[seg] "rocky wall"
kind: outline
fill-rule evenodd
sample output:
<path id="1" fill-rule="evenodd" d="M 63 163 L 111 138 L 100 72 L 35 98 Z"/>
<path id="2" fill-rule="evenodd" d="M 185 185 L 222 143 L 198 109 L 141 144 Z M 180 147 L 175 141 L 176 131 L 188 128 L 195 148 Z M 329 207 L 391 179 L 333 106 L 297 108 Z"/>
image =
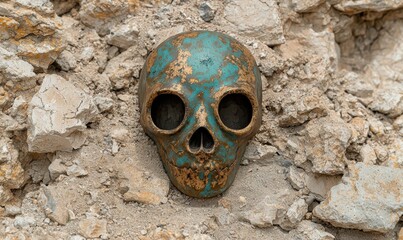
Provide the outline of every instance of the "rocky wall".
<path id="1" fill-rule="evenodd" d="M 206 1 L 196 0 L 2 0 L 0 7 L 0 239 L 304 239 L 308 240 L 353 239 L 403 239 L 402 221 L 403 205 L 403 0 L 389 0 L 247 0 Z M 171 185 L 161 165 L 155 145 L 145 134 L 140 126 L 137 94 L 140 71 L 148 54 L 167 37 L 185 31 L 200 29 L 224 32 L 237 39 L 250 49 L 258 64 L 263 78 L 263 123 L 254 140 L 250 142 L 233 186 L 221 196 L 207 200 L 193 199 L 182 194 Z"/>

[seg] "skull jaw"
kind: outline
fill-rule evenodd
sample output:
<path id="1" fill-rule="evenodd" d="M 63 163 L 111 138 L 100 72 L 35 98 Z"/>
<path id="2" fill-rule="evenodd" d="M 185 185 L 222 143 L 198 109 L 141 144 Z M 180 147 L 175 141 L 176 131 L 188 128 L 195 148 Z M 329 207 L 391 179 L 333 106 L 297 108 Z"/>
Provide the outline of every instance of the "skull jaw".
<path id="1" fill-rule="evenodd" d="M 183 193 L 189 196 L 197 198 L 210 198 L 218 195 L 222 193 L 228 189 L 231 185 L 234 180 L 240 164 L 240 160 L 235 160 L 233 164 L 222 169 L 208 170 L 202 170 L 180 167 L 178 167 L 169 162 L 162 158 L 163 165 L 171 181 L 175 187 Z"/>

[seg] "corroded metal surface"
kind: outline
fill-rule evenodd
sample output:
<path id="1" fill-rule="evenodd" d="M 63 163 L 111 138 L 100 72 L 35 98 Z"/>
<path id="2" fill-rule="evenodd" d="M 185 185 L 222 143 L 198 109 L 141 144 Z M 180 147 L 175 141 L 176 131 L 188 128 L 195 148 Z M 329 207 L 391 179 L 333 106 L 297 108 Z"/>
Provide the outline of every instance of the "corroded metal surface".
<path id="1" fill-rule="evenodd" d="M 139 101 L 141 113 L 140 121 L 146 132 L 156 143 L 165 168 L 173 184 L 182 192 L 193 197 L 212 197 L 225 191 L 233 182 L 247 143 L 252 138 L 259 128 L 261 120 L 261 82 L 260 73 L 253 57 L 247 48 L 234 39 L 222 33 L 206 31 L 193 31 L 179 34 L 168 39 L 158 46 L 149 56 L 143 68 L 140 81 L 139 92 Z M 151 109 L 154 99 L 161 94 L 173 94 L 179 97 L 184 102 L 185 110 L 183 121 L 176 128 L 168 130 L 158 128 L 153 121 L 151 114 Z M 252 112 L 249 124 L 241 129 L 231 129 L 224 124 L 219 115 L 219 104 L 222 98 L 233 93 L 242 94 L 249 99 Z M 206 129 L 214 141 L 212 147 L 207 149 L 202 147 L 196 150 L 189 147 L 189 140 L 196 131 L 202 127 Z"/>

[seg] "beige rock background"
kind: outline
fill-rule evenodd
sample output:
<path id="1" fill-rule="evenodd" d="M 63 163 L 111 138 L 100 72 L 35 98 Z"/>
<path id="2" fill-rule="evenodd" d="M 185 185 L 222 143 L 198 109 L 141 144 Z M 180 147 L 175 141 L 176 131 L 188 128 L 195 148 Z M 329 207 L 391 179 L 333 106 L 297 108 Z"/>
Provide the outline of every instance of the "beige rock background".
<path id="1" fill-rule="evenodd" d="M 246 0 L 206 1 L 196 0 L 2 0 L 0 7 L 0 239 L 119 239 L 299 239 L 314 240 L 342 239 L 401 240 L 403 235 L 403 1 L 399 0 Z M 205 29 L 225 32 L 239 40 L 251 50 L 263 75 L 263 123 L 259 132 L 249 146 L 233 186 L 221 196 L 205 200 L 188 198 L 171 185 L 162 167 L 154 144 L 144 133 L 138 121 L 137 86 L 140 71 L 146 57 L 156 45 L 173 34 L 195 29 Z"/>

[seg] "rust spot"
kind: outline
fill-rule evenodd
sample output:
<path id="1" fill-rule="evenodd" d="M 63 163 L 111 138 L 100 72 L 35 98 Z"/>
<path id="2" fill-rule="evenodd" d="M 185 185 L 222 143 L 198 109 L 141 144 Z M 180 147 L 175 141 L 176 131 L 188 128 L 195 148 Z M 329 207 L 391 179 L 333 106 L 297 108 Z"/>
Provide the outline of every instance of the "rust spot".
<path id="1" fill-rule="evenodd" d="M 147 60 L 147 73 L 149 73 L 151 69 L 152 65 L 153 66 L 156 59 L 158 55 L 158 53 L 155 49 L 154 51 L 152 51 Z"/>
<path id="2" fill-rule="evenodd" d="M 180 46 L 185 38 L 196 38 L 199 34 L 199 32 L 195 31 L 193 32 L 187 32 L 180 35 L 175 38 L 175 40 L 173 40 L 173 45 L 178 47 L 179 46 Z"/>
<path id="3" fill-rule="evenodd" d="M 179 50 L 177 59 L 170 63 L 167 68 L 166 72 L 169 79 L 173 79 L 177 77 L 181 77 L 181 81 L 183 84 L 186 80 L 187 75 L 189 75 L 193 73 L 192 69 L 187 63 L 188 58 L 191 56 L 191 53 L 188 51 Z"/>

